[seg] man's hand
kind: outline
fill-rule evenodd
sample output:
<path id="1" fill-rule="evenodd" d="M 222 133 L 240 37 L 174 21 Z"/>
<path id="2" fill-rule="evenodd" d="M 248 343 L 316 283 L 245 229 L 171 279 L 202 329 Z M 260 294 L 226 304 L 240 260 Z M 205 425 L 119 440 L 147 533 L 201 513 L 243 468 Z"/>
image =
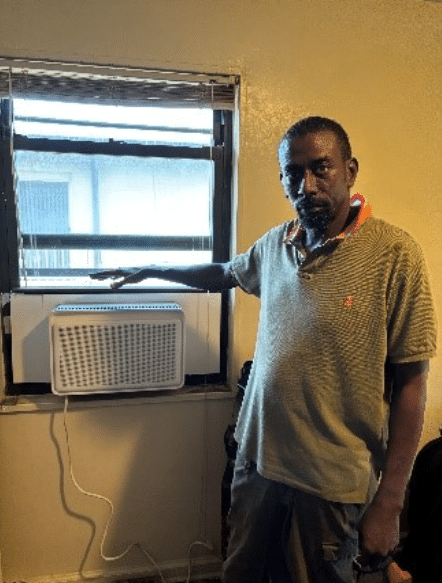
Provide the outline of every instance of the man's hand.
<path id="1" fill-rule="evenodd" d="M 100 280 L 112 279 L 118 281 L 113 281 L 109 286 L 114 289 L 119 288 L 126 284 L 137 283 L 146 278 L 146 271 L 142 268 L 125 268 L 123 269 L 108 270 L 90 274 L 89 275 L 91 279 Z"/>
<path id="2" fill-rule="evenodd" d="M 399 521 L 401 508 L 386 504 L 379 500 L 375 496 L 374 500 L 368 507 L 360 522 L 359 529 L 361 540 L 361 564 L 368 563 L 371 556 L 376 555 L 385 557 L 392 552 L 393 552 L 399 543 L 399 536 L 400 532 Z"/>

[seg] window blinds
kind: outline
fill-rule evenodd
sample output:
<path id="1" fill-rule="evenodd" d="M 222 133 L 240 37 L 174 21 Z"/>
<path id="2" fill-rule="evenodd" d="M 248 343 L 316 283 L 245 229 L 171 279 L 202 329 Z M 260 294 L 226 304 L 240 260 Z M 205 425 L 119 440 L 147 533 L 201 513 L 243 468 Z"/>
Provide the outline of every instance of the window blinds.
<path id="1" fill-rule="evenodd" d="M 39 98 L 98 103 L 163 106 L 181 107 L 186 106 L 208 107 L 216 109 L 234 109 L 236 89 L 239 83 L 238 77 L 230 75 L 192 73 L 188 72 L 152 70 L 130 68 L 35 61 L 28 61 L 5 59 L 0 58 L 0 98 L 10 95 L 14 97 Z"/>

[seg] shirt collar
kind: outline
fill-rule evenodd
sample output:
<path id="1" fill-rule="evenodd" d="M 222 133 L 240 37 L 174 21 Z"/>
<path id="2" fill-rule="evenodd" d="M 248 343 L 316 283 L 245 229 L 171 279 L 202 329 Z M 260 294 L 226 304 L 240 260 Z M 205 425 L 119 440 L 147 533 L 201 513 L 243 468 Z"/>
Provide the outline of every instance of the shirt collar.
<path id="1" fill-rule="evenodd" d="M 360 193 L 356 193 L 351 197 L 350 202 L 351 206 L 356 207 L 360 207 L 358 214 L 348 226 L 338 235 L 325 241 L 323 245 L 330 242 L 342 240 L 355 233 L 360 226 L 366 221 L 368 217 L 372 215 L 372 207 Z M 295 218 L 293 226 L 289 231 L 287 235 L 284 239 L 284 243 L 288 245 L 294 245 L 300 249 L 304 248 L 302 241 L 303 239 L 304 230 L 298 219 Z"/>

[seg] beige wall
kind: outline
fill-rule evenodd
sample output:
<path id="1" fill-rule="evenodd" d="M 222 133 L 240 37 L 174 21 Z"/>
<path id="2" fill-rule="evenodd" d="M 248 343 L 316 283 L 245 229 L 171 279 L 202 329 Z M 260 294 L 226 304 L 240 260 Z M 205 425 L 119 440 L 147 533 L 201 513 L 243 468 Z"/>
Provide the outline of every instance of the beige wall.
<path id="1" fill-rule="evenodd" d="M 291 215 L 278 185 L 278 171 L 274 152 L 281 133 L 295 119 L 310 113 L 334 117 L 347 128 L 362 169 L 355 187 L 371 201 L 375 214 L 409 230 L 423 246 L 428 261 L 439 320 L 442 313 L 442 252 L 438 243 L 442 213 L 442 178 L 439 170 L 442 154 L 442 5 L 419 0 L 97 0 L 1 0 L 0 54 L 148 67 L 167 67 L 206 71 L 239 73 L 242 79 L 240 109 L 240 142 L 238 168 L 237 250 L 245 250 L 261 233 Z M 232 373 L 235 378 L 242 362 L 253 354 L 258 302 L 240 293 L 236 293 Z M 442 422 L 442 357 L 434 359 L 429 385 L 429 398 L 423 442 L 435 437 Z M 12 573 L 11 560 L 3 556 L 4 570 Z M 28 495 L 24 485 L 17 489 L 18 497 Z M 46 461 L 39 447 L 42 466 Z M 43 429 L 36 433 L 45 439 Z"/>
<path id="2" fill-rule="evenodd" d="M 176 571 L 186 576 L 189 545 L 195 541 L 210 542 L 214 547 L 213 553 L 200 546 L 192 548 L 192 558 L 209 569 L 219 569 L 221 518 L 221 481 L 225 466 L 225 458 L 222 447 L 224 431 L 231 415 L 231 400 L 211 395 L 206 399 L 189 396 L 171 401 L 166 397 L 106 404 L 98 407 L 71 404 L 66 415 L 74 478 L 81 489 L 109 498 L 115 510 L 103 545 L 104 556 L 118 556 L 134 543 L 140 543 L 168 576 Z M 8 408 L 0 417 L 0 541 L 4 582 L 24 581 L 32 583 L 76 580 L 79 572 L 86 578 L 98 577 L 100 582 L 115 574 L 136 578 L 148 573 L 156 574 L 151 562 L 139 548 L 133 548 L 119 561 L 106 561 L 100 557 L 100 547 L 110 515 L 110 506 L 105 501 L 80 493 L 72 482 L 62 412 L 57 405 L 42 405 L 51 401 L 51 396 L 40 398 L 39 410 L 25 405 Z M 193 575 L 201 567 L 195 564 Z"/>

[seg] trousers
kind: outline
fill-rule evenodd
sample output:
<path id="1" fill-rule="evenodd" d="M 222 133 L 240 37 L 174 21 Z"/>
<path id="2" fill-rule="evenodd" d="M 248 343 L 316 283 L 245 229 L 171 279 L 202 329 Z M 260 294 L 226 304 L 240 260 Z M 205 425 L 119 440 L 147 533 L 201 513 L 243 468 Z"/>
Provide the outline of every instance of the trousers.
<path id="1" fill-rule="evenodd" d="M 238 455 L 236 462 L 231 494 L 231 506 L 228 518 L 230 536 L 222 578 L 223 583 L 262 583 L 268 581 L 273 583 L 356 583 L 355 560 L 359 553 L 358 524 L 365 510 L 366 504 L 346 504 L 328 501 L 310 494 L 262 477 L 257 471 L 256 464 Z"/>

